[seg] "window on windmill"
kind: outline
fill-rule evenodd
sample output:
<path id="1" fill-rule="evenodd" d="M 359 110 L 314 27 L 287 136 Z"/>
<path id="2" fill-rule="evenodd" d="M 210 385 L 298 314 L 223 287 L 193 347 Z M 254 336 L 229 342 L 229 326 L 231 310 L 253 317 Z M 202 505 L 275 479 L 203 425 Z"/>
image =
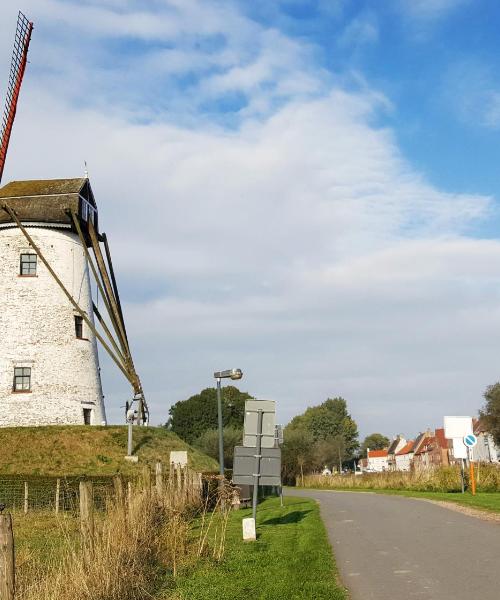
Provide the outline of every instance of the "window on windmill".
<path id="1" fill-rule="evenodd" d="M 20 256 L 20 276 L 35 276 L 37 268 L 37 255 L 33 253 L 22 253 Z"/>
<path id="2" fill-rule="evenodd" d="M 14 367 L 14 384 L 13 388 L 15 392 L 30 391 L 31 389 L 31 368 L 27 367 Z"/>
<path id="3" fill-rule="evenodd" d="M 83 317 L 79 316 L 80 315 L 75 315 L 74 319 L 75 321 L 75 332 L 76 338 L 81 339 L 83 339 Z"/>
<path id="4" fill-rule="evenodd" d="M 87 408 L 83 408 L 83 412 L 84 422 L 85 425 L 91 425 L 92 411 L 92 410 Z"/>

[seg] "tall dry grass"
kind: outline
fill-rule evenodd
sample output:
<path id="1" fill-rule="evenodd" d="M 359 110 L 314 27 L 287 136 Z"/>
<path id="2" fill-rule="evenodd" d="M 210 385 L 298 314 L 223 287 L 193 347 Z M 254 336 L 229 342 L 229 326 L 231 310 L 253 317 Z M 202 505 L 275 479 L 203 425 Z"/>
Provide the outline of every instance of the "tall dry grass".
<path id="1" fill-rule="evenodd" d="M 184 489 L 174 479 L 172 484 L 178 493 L 172 496 L 172 489 L 158 490 L 146 480 L 129 488 L 123 495 L 119 493 L 109 500 L 106 512 L 96 516 L 93 535 L 87 537 L 71 534 L 61 527 L 61 535 L 66 537 L 64 552 L 53 561 L 27 564 L 26 569 L 19 569 L 17 600 L 140 600 L 153 598 L 160 588 L 177 575 L 179 568 L 210 552 L 216 559 L 221 557 L 222 540 L 225 536 L 225 523 L 227 519 L 221 498 L 216 499 L 215 511 L 208 512 L 208 504 L 201 501 L 201 495 Z M 209 544 L 205 528 L 197 537 L 192 535 L 192 520 L 200 514 L 201 519 L 213 527 L 210 539 L 217 538 L 215 544 Z"/>
<path id="2" fill-rule="evenodd" d="M 347 474 L 333 474 L 329 476 L 318 474 L 311 474 L 304 477 L 303 488 L 349 489 L 378 489 L 424 491 L 449 492 L 457 492 L 461 490 L 461 481 L 460 468 L 456 466 L 445 467 L 407 472 L 397 472 L 365 473 L 361 475 Z M 500 467 L 492 464 L 475 465 L 475 473 L 477 490 L 484 492 L 500 491 Z M 467 472 L 465 472 L 467 485 L 469 476 Z"/>

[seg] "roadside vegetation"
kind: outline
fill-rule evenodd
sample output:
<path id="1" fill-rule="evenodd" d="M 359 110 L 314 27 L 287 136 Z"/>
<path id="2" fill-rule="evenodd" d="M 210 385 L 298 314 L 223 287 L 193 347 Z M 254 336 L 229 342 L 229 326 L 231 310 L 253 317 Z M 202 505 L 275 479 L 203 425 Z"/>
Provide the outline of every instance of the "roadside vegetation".
<path id="1" fill-rule="evenodd" d="M 347 600 L 347 594 L 337 580 L 335 568 L 325 529 L 320 517 L 318 505 L 313 500 L 287 497 L 283 508 L 278 498 L 267 499 L 259 506 L 257 514 L 258 538 L 256 542 L 242 543 L 242 519 L 251 515 L 250 509 L 231 512 L 227 529 L 226 552 L 224 559 L 216 564 L 213 560 L 204 559 L 194 567 L 181 572 L 176 582 L 176 595 L 165 595 L 159 597 L 180 600 L 233 600 L 247 598 L 267 600 Z"/>
<path id="2" fill-rule="evenodd" d="M 315 474 L 304 476 L 304 487 L 322 489 L 375 490 L 397 490 L 453 493 L 461 491 L 461 478 L 459 466 L 445 467 L 407 472 L 397 471 L 388 471 L 377 473 L 365 473 L 361 475 L 349 474 L 340 474 L 327 475 Z M 500 492 L 500 467 L 492 464 L 476 465 L 475 472 L 478 492 Z M 468 483 L 468 473 L 466 473 L 466 487 Z"/>
<path id="3" fill-rule="evenodd" d="M 14 530 L 17 550 L 16 563 L 17 587 L 16 600 L 140 600 L 152 598 L 162 590 L 173 590 L 179 570 L 206 558 L 216 561 L 222 560 L 225 546 L 225 531 L 230 507 L 228 487 L 220 491 L 217 485 L 211 487 L 215 491 L 203 500 L 200 487 L 193 484 L 189 477 L 181 488 L 177 480 L 169 479 L 161 489 L 151 485 L 151 478 L 145 475 L 130 484 L 117 486 L 116 493 L 109 497 L 105 510 L 91 511 L 92 517 L 80 520 L 77 513 L 54 514 L 34 511 L 28 514 L 14 513 Z M 197 527 L 197 535 L 193 535 L 193 522 L 204 524 Z"/>

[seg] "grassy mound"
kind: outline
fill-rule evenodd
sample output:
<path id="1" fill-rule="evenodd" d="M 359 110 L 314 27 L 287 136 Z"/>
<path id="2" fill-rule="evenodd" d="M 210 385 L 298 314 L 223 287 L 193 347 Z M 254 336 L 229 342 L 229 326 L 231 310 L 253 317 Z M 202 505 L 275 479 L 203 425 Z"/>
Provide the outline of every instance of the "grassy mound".
<path id="1" fill-rule="evenodd" d="M 0 474 L 60 476 L 85 475 L 111 475 L 117 473 L 131 474 L 138 469 L 138 465 L 124 460 L 127 450 L 127 426 L 92 427 L 86 426 L 48 426 L 46 427 L 0 428 Z M 170 450 L 188 450 L 189 466 L 199 471 L 216 470 L 218 465 L 214 460 L 182 441 L 178 436 L 164 428 L 146 427 L 134 427 L 134 451 L 139 457 L 139 465 L 152 464 L 159 460 L 168 466 Z"/>

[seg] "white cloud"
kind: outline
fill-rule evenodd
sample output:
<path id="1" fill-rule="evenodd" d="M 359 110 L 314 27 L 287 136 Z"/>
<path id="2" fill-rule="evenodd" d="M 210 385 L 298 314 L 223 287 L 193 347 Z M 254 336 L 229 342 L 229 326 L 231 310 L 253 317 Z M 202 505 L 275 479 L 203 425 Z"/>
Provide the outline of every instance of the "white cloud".
<path id="1" fill-rule="evenodd" d="M 466 61 L 458 62 L 452 66 L 444 80 L 442 95 L 446 103 L 453 108 L 454 112 L 462 121 L 471 125 L 495 130 L 500 129 L 500 73 L 480 61 L 471 59 Z"/>
<path id="2" fill-rule="evenodd" d="M 351 46 L 358 47 L 367 44 L 373 43 L 378 41 L 379 34 L 379 30 L 376 18 L 373 13 L 368 13 L 355 18 L 348 24 L 339 39 L 339 44 L 342 46 Z"/>
<path id="3" fill-rule="evenodd" d="M 248 94 L 249 104 L 237 127 L 230 129 L 209 121 L 190 97 L 172 113 L 159 110 L 155 118 L 139 121 L 140 111 L 94 87 L 80 85 L 91 75 L 100 50 L 89 64 L 75 62 L 80 50 L 68 54 L 64 81 L 50 72 L 28 72 L 5 179 L 76 176 L 87 159 L 104 229 L 109 233 L 137 362 L 157 422 L 166 420 L 168 405 L 212 383 L 211 374 L 215 368 L 241 367 L 246 372 L 242 387 L 260 396 L 278 399 L 283 420 L 330 395 L 344 394 L 363 431 L 381 430 L 388 434 L 440 424 L 440 416 L 448 411 L 468 413 L 479 407 L 481 389 L 496 377 L 499 344 L 491 333 L 500 325 L 498 294 L 494 284 L 500 274 L 500 243 L 467 237 L 477 224 L 491 215 L 491 198 L 436 189 L 404 159 L 390 130 L 373 126 L 387 101 L 369 88 L 350 93 L 313 67 L 308 47 L 240 17 L 228 3 L 216 4 L 213 14 L 203 7 L 204 28 L 223 32 L 224 46 L 212 56 L 183 43 L 183 34 L 173 46 L 176 73 L 215 67 L 222 72 L 202 75 L 198 87 L 205 97 L 235 88 Z M 111 415 L 118 415 L 128 390 L 105 362 L 105 381 Z M 254 36 L 259 50 L 249 56 L 236 31 L 229 35 L 223 9 Z M 116 24 L 125 34 L 132 3 L 116 2 L 87 9 L 123 11 Z M 61 53 L 61 41 L 43 37 L 38 43 L 47 58 Z M 77 102 L 69 89 L 92 90 L 93 102 Z M 188 1 L 174 8 L 185 17 L 200 4 Z M 196 127 L 183 124 L 183 112 L 195 111 Z M 102 18 L 100 36 L 116 23 Z M 111 69 L 112 81 L 120 81 L 123 72 Z M 143 74 L 148 85 L 154 69 Z M 167 33 L 172 23 L 161 24 Z"/>
<path id="4" fill-rule="evenodd" d="M 445 16 L 457 9 L 471 3 L 471 0 L 405 0 L 401 3 L 398 1 L 399 6 L 413 18 L 431 21 Z"/>

